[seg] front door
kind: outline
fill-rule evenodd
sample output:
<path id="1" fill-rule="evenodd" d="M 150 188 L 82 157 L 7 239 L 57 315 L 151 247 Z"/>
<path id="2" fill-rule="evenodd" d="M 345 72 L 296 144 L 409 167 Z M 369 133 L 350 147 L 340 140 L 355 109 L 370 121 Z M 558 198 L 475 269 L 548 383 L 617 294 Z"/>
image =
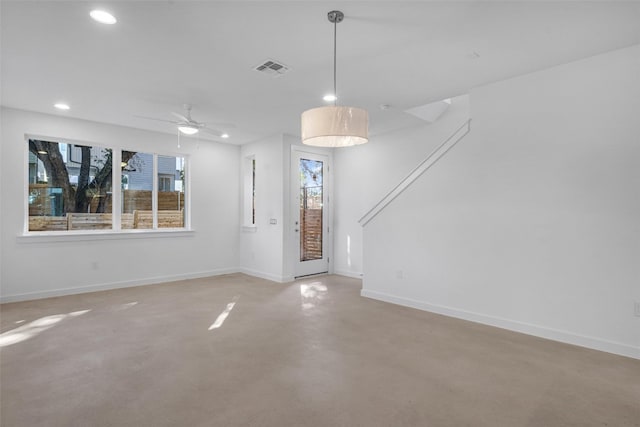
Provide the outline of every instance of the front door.
<path id="1" fill-rule="evenodd" d="M 294 197 L 293 204 L 294 232 L 297 242 L 295 273 L 296 277 L 329 272 L 329 257 L 328 250 L 329 246 L 328 235 L 329 228 L 327 203 L 328 197 L 328 156 L 300 151 L 292 151 L 293 188 Z"/>

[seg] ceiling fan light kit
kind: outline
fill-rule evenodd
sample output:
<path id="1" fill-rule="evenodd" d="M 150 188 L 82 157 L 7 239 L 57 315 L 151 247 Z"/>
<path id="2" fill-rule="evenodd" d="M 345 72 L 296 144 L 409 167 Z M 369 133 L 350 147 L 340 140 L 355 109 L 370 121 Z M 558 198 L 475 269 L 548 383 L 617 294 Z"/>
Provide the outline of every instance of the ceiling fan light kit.
<path id="1" fill-rule="evenodd" d="M 213 125 L 229 128 L 235 127 L 235 125 L 231 123 L 212 123 L 208 124 L 194 120 L 191 116 L 192 105 L 188 104 L 184 104 L 185 114 L 173 112 L 171 114 L 177 118 L 177 120 L 168 120 L 151 117 L 141 116 L 135 116 L 143 119 L 175 124 L 180 133 L 189 136 L 195 135 L 201 131 L 208 134 L 216 137 L 225 139 L 229 138 L 229 133 L 214 129 L 208 126 Z"/>
<path id="2" fill-rule="evenodd" d="M 196 134 L 199 131 L 197 127 L 187 126 L 178 126 L 178 130 L 182 133 L 186 135 L 192 135 Z"/>
<path id="3" fill-rule="evenodd" d="M 337 24 L 344 19 L 344 14 L 339 11 L 332 11 L 328 13 L 329 21 L 334 24 L 334 97 L 334 105 L 315 108 L 303 112 L 301 118 L 301 132 L 303 144 L 321 147 L 344 147 L 368 143 L 368 112 L 361 108 L 341 106 L 337 106 L 336 71 Z"/>

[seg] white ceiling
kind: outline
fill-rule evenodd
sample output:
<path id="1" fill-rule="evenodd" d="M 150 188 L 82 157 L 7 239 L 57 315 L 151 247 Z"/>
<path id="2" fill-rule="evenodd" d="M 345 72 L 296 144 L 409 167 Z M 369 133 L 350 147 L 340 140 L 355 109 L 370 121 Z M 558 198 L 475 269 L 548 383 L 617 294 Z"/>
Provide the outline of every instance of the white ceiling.
<path id="1" fill-rule="evenodd" d="M 135 114 L 172 120 L 171 111 L 181 112 L 182 103 L 194 104 L 193 117 L 199 121 L 236 123 L 228 143 L 242 144 L 281 132 L 299 135 L 299 117 L 303 110 L 325 104 L 321 97 L 332 89 L 333 26 L 325 15 L 334 8 L 343 11 L 346 19 L 338 25 L 338 103 L 369 109 L 371 134 L 416 124 L 420 120 L 403 110 L 468 92 L 473 87 L 640 43 L 640 2 L 566 2 L 292 1 L 196 1 L 1 1 L 2 106 L 17 108 L 171 133 L 176 133 L 173 125 L 134 118 Z M 275 79 L 252 70 L 268 57 L 282 62 L 293 70 Z M 111 12 L 119 19 L 117 25 L 105 26 L 92 21 L 87 13 L 98 6 Z M 73 108 L 67 112 L 57 112 L 51 105 L 64 100 Z M 382 111 L 379 104 L 389 104 L 392 108 Z"/>

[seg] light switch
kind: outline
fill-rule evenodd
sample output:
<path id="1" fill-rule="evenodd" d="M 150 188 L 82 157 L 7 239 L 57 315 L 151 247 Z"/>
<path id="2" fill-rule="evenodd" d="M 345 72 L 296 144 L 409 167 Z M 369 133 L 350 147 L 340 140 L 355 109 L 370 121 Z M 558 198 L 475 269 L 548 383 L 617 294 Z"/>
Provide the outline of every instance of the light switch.
<path id="1" fill-rule="evenodd" d="M 272 225 L 276 225 L 277 224 L 277 220 L 275 218 L 271 218 L 270 220 L 270 224 Z"/>

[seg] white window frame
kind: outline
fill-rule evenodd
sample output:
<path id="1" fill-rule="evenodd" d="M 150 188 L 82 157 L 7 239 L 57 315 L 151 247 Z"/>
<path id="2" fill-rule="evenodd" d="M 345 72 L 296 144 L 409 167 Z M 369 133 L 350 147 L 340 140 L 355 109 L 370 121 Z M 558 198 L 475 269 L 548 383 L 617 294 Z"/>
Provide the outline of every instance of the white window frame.
<path id="1" fill-rule="evenodd" d="M 74 240 L 84 240 L 159 237 L 192 235 L 194 231 L 191 226 L 191 176 L 190 169 L 191 165 L 190 156 L 185 153 L 165 152 L 150 152 L 144 149 L 133 149 L 113 144 L 31 134 L 24 135 L 23 184 L 23 232 L 18 236 L 20 240 L 39 242 Z M 78 230 L 56 231 L 29 231 L 29 202 L 28 198 L 29 182 L 29 142 L 32 138 L 50 142 L 88 146 L 94 146 L 112 150 L 112 162 L 113 166 L 112 177 L 112 228 L 108 230 Z M 153 229 L 130 229 L 122 230 L 121 225 L 121 205 L 122 201 L 121 174 L 116 166 L 121 164 L 122 150 L 153 154 L 153 188 L 152 195 Z M 158 156 L 184 158 L 184 177 L 183 188 L 185 196 L 184 209 L 184 228 L 158 228 Z"/>

